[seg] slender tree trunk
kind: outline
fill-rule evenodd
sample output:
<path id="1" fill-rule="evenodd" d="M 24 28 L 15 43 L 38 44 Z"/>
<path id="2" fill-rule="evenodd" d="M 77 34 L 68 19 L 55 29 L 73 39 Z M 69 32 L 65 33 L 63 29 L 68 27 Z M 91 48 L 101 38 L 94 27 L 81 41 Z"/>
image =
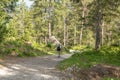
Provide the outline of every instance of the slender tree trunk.
<path id="1" fill-rule="evenodd" d="M 108 32 L 107 37 L 107 46 L 111 45 L 110 44 L 110 37 Z"/>
<path id="2" fill-rule="evenodd" d="M 76 24 L 74 27 L 74 46 L 76 43 Z"/>
<path id="3" fill-rule="evenodd" d="M 50 17 L 51 10 L 50 12 L 51 8 L 51 0 L 49 0 L 49 12 L 48 10 L 49 20 L 48 26 L 49 32 L 49 39 L 51 35 L 51 21 L 50 23 L 51 15 Z"/>
<path id="4" fill-rule="evenodd" d="M 82 38 L 83 32 L 83 28 L 81 28 L 80 31 L 80 45 L 82 45 Z"/>
<path id="5" fill-rule="evenodd" d="M 49 21 L 49 39 L 51 35 L 51 23 Z"/>
<path id="6" fill-rule="evenodd" d="M 24 3 L 25 5 L 24 0 L 22 0 L 21 4 L 22 2 L 22 7 L 21 11 L 22 13 L 20 21 L 20 32 L 18 32 L 22 34 L 20 34 L 22 38 L 23 37 L 24 37 L 25 32 L 24 29 L 24 8 L 25 10 Z"/>
<path id="7" fill-rule="evenodd" d="M 66 46 L 66 20 L 64 16 L 64 46 Z"/>
<path id="8" fill-rule="evenodd" d="M 101 0 L 97 0 L 98 2 L 98 16 L 97 14 L 98 19 L 96 29 L 96 39 L 95 50 L 99 50 L 101 46 L 101 16 L 102 18 L 101 11 Z"/>
<path id="9" fill-rule="evenodd" d="M 68 45 L 68 36 L 69 38 L 68 30 L 68 26 L 66 26 L 66 45 Z"/>
<path id="10" fill-rule="evenodd" d="M 102 29 L 101 34 L 102 32 L 101 39 L 102 37 L 101 42 L 101 47 L 104 43 L 104 21 L 102 25 Z"/>
<path id="11" fill-rule="evenodd" d="M 82 26 L 80 30 L 80 45 L 82 45 L 82 42 L 83 30 L 84 25 L 85 21 L 84 23 L 85 13 L 85 5 L 83 5 L 82 18 L 83 18 L 82 21 Z"/>

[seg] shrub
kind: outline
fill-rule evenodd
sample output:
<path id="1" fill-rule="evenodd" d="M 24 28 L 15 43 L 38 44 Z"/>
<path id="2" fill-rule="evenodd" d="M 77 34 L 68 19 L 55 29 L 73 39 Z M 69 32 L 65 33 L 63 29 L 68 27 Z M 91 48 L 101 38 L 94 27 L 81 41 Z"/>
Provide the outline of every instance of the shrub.
<path id="1" fill-rule="evenodd" d="M 48 42 L 46 46 L 46 47 L 51 48 L 52 47 L 52 43 Z"/>
<path id="2" fill-rule="evenodd" d="M 9 55 L 22 56 L 20 57 L 27 56 L 38 56 L 45 55 L 48 53 L 43 51 L 45 50 L 43 50 L 39 47 L 41 46 L 36 45 L 38 46 L 33 46 L 32 43 L 30 45 L 25 42 L 21 41 L 17 40 L 19 41 L 13 41 L 5 42 L 4 44 L 0 45 L 0 50 L 3 55 Z"/>

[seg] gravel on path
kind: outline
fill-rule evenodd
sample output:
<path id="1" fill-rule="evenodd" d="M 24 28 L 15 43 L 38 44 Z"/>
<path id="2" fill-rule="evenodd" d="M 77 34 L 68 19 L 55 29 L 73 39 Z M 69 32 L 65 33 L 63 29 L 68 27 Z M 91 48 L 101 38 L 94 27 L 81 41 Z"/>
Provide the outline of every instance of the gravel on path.
<path id="1" fill-rule="evenodd" d="M 58 59 L 57 55 L 51 55 L 39 57 L 28 57 L 24 58 L 14 57 L 8 57 L 0 61 L 0 80 L 67 80 L 67 78 L 65 79 L 66 76 L 61 72 L 54 67 L 61 61 L 71 56 L 73 54 L 65 54 L 63 55 L 59 58 Z"/>

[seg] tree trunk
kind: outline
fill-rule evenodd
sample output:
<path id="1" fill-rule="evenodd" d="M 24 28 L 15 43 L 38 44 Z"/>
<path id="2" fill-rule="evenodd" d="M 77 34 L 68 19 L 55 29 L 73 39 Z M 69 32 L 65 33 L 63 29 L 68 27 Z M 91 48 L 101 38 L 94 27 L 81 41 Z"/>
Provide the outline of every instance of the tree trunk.
<path id="1" fill-rule="evenodd" d="M 102 27 L 101 34 L 102 32 L 101 39 L 102 37 L 101 42 L 101 47 L 104 43 L 104 23 L 103 21 Z"/>
<path id="2" fill-rule="evenodd" d="M 22 1 L 21 4 L 22 2 L 22 6 L 21 13 L 22 13 L 20 21 L 20 31 L 19 32 L 22 38 L 23 37 L 24 39 L 25 35 L 25 31 L 23 25 L 24 27 L 24 18 L 25 16 L 24 14 L 25 10 L 24 12 L 25 7 L 24 3 L 25 5 L 24 0 L 22 0 Z"/>
<path id="3" fill-rule="evenodd" d="M 76 43 L 76 26 L 74 26 L 74 46 Z"/>
<path id="4" fill-rule="evenodd" d="M 83 5 L 82 18 L 82 24 L 81 22 L 82 26 L 80 30 L 80 45 L 82 45 L 82 39 L 83 33 L 83 29 L 85 21 L 84 18 L 85 20 L 85 5 Z"/>
<path id="5" fill-rule="evenodd" d="M 68 31 L 68 26 L 66 26 L 66 45 L 68 45 L 68 36 L 69 38 L 68 34 L 69 36 Z"/>
<path id="6" fill-rule="evenodd" d="M 64 46 L 66 46 L 66 20 L 64 16 Z"/>
<path id="7" fill-rule="evenodd" d="M 50 17 L 51 10 L 50 12 L 51 8 L 51 0 L 49 0 L 49 9 L 48 13 L 49 17 L 49 21 L 48 25 L 49 29 L 49 39 L 51 36 L 51 20 L 50 22 L 51 16 Z"/>
<path id="8" fill-rule="evenodd" d="M 80 31 L 80 45 L 82 45 L 82 38 L 83 32 L 83 28 L 81 28 Z"/>
<path id="9" fill-rule="evenodd" d="M 96 39 L 95 50 L 99 50 L 101 46 L 101 16 L 102 18 L 101 11 L 101 0 L 97 0 L 98 2 L 98 13 L 97 17 L 98 17 L 96 29 Z"/>
<path id="10" fill-rule="evenodd" d="M 49 21 L 49 39 L 51 35 L 51 23 Z"/>

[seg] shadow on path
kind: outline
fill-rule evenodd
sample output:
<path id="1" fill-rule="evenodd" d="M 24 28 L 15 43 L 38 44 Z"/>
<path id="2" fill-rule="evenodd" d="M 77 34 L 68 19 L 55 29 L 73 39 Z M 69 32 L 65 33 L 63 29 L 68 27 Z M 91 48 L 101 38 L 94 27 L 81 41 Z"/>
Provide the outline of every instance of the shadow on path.
<path id="1" fill-rule="evenodd" d="M 58 55 L 52 55 L 40 57 L 28 57 L 24 58 L 14 57 L 8 57 L 4 59 L 2 60 L 4 61 L 0 61 L 0 63 L 3 65 L 0 65 L 0 80 L 67 80 L 62 78 L 65 78 L 64 74 L 56 69 L 55 66 L 61 61 L 71 56 L 73 54 L 64 54 L 66 55 L 62 55 L 59 59 L 57 56 Z"/>

